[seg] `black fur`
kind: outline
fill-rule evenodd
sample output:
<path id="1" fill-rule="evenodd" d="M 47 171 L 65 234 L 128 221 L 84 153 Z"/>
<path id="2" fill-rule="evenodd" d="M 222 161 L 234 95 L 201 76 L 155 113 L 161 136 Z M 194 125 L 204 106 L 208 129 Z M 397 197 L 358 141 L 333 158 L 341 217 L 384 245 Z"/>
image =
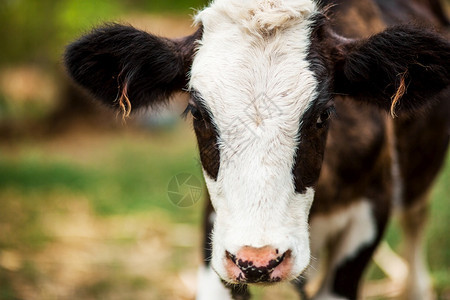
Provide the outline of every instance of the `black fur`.
<path id="1" fill-rule="evenodd" d="M 194 90 L 191 93 L 191 97 L 195 105 L 196 112 L 193 116 L 193 124 L 197 139 L 201 163 L 203 168 L 213 180 L 217 180 L 217 178 L 220 166 L 220 151 L 218 145 L 219 134 L 217 129 L 212 122 L 213 118 L 212 112 L 206 107 L 201 99 L 202 97 L 198 91 Z"/>
<path id="2" fill-rule="evenodd" d="M 201 29 L 193 35 L 183 39 L 175 40 L 157 37 L 132 27 L 116 24 L 101 27 L 82 37 L 77 41 L 68 46 L 65 55 L 65 62 L 68 72 L 75 81 L 89 91 L 98 99 L 110 105 L 118 106 L 118 100 L 125 91 L 134 109 L 145 106 L 151 106 L 167 99 L 173 92 L 181 90 L 186 84 L 187 80 L 186 75 L 191 64 L 196 40 L 201 36 Z"/>
<path id="3" fill-rule="evenodd" d="M 307 58 L 310 65 L 310 69 L 314 73 L 318 83 L 319 83 L 317 97 L 314 101 L 312 106 L 304 113 L 299 124 L 299 134 L 301 142 L 296 150 L 295 161 L 292 171 L 294 177 L 295 189 L 297 193 L 305 193 L 308 187 L 315 187 L 320 173 L 324 152 L 328 128 L 328 120 L 324 121 L 323 127 L 317 128 L 317 120 L 321 114 L 329 109 L 332 105 L 330 72 L 327 67 L 331 64 L 329 57 L 329 49 L 331 49 L 329 34 L 327 28 L 325 15 L 319 14 L 314 16 L 314 22 L 313 31 L 311 35 L 312 40 Z"/>
<path id="4" fill-rule="evenodd" d="M 405 25 L 390 28 L 365 40 L 348 43 L 344 48 L 344 55 L 337 63 L 334 78 L 335 92 L 351 95 L 357 98 L 377 105 L 383 109 L 390 110 L 392 98 L 396 93 L 403 75 L 406 85 L 406 92 L 400 99 L 396 107 L 397 112 L 408 112 L 423 107 L 430 102 L 429 100 L 450 84 L 450 43 L 438 35 L 429 31 Z"/>

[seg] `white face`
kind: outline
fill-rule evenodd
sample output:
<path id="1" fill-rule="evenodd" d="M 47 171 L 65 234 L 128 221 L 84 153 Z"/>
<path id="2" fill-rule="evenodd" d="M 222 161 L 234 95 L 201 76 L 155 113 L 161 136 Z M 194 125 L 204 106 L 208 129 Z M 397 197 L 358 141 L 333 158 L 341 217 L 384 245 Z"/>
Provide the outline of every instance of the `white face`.
<path id="1" fill-rule="evenodd" d="M 209 111 L 210 122 L 216 132 L 220 162 L 217 174 L 212 175 L 205 170 L 204 175 L 216 215 L 214 224 L 212 266 L 222 279 L 236 283 L 236 272 L 227 267 L 227 252 L 234 255 L 244 247 L 259 248 L 269 246 L 281 253 L 289 253 L 290 260 L 280 279 L 294 279 L 308 266 L 310 258 L 308 223 L 308 216 L 314 195 L 314 189 L 309 186 L 303 194 L 296 192 L 293 171 L 297 149 L 302 142 L 299 132 L 303 116 L 316 97 L 317 82 L 307 60 L 310 43 L 311 25 L 309 18 L 316 7 L 309 1 L 297 1 L 295 5 L 287 1 L 262 1 L 258 3 L 247 1 L 217 1 L 198 15 L 198 21 L 202 23 L 204 31 L 202 40 L 192 66 L 190 85 L 200 95 L 196 101 Z"/>

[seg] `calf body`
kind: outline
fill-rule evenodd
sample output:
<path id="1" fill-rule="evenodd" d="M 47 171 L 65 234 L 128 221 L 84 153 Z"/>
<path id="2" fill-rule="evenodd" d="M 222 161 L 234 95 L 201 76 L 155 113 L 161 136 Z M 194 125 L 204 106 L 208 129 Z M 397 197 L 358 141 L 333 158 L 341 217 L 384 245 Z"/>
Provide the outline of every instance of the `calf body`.
<path id="1" fill-rule="evenodd" d="M 404 211 L 403 222 L 412 251 L 408 258 L 412 266 L 408 298 L 423 299 L 430 295 L 420 251 L 420 236 L 425 217 L 427 193 L 443 161 L 448 143 L 449 118 L 450 44 L 444 37 L 422 27 L 408 25 L 388 27 L 411 19 L 428 20 L 436 26 L 446 26 L 436 1 L 352 1 L 264 0 L 258 1 L 216 0 L 195 17 L 200 29 L 191 36 L 177 40 L 159 38 L 131 27 L 112 25 L 95 30 L 70 46 L 66 53 L 66 64 L 72 77 L 102 101 L 120 108 L 127 114 L 134 108 L 158 105 L 173 93 L 186 87 L 191 96 L 187 109 L 192 113 L 204 175 L 210 197 L 205 222 L 205 265 L 200 274 L 198 299 L 245 299 L 249 297 L 247 284 L 293 280 L 303 296 L 305 279 L 313 275 L 314 266 L 324 249 L 328 250 L 325 276 L 315 299 L 357 299 L 360 277 L 379 242 L 393 209 Z M 390 5 L 403 7 L 399 14 L 392 14 Z"/>

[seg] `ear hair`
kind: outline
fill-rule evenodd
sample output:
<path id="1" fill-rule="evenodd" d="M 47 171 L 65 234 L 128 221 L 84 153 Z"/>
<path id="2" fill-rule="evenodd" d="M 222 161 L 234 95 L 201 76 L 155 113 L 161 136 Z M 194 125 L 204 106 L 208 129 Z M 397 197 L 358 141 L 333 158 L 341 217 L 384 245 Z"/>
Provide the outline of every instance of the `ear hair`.
<path id="1" fill-rule="evenodd" d="M 165 102 L 174 92 L 183 90 L 187 83 L 187 74 L 192 63 L 195 47 L 195 41 L 202 38 L 202 28 L 198 29 L 195 33 L 187 37 L 175 40 L 158 37 L 132 27 L 116 24 L 109 24 L 94 30 L 68 46 L 65 55 L 65 62 L 68 72 L 77 83 L 88 90 L 94 97 L 108 104 L 121 109 L 125 115 L 130 115 L 131 107 L 135 108 L 158 105 Z"/>
<path id="2" fill-rule="evenodd" d="M 407 112 L 427 105 L 436 95 L 450 84 L 450 42 L 433 32 L 407 25 L 403 25 L 390 28 L 365 40 L 351 41 L 338 46 L 340 54 L 335 63 L 334 86 L 335 92 L 350 95 L 360 100 L 375 104 L 388 111 L 395 117 L 396 111 Z"/>

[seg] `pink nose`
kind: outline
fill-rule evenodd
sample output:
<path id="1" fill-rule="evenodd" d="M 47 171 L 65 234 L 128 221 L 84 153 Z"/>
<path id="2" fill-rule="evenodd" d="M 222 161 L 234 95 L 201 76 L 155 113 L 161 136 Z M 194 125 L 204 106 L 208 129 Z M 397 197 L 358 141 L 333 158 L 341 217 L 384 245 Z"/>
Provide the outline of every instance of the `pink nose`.
<path id="1" fill-rule="evenodd" d="M 234 255 L 226 251 L 226 261 L 225 266 L 228 274 L 232 281 L 242 283 L 277 282 L 287 278 L 289 275 L 292 265 L 291 251 L 289 250 L 281 254 L 278 250 L 270 246 L 266 246 L 259 248 L 244 246 Z"/>

